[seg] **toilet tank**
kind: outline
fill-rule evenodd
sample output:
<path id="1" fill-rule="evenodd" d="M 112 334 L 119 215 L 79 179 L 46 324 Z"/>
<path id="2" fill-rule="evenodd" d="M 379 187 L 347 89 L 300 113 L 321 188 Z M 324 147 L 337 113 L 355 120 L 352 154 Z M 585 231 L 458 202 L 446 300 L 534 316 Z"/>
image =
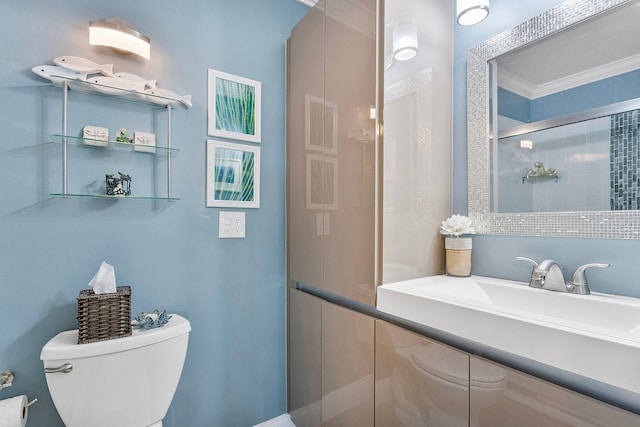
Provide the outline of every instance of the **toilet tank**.
<path id="1" fill-rule="evenodd" d="M 50 340 L 43 348 L 40 356 L 45 368 L 56 368 L 68 363 L 74 366 L 69 373 L 45 373 L 47 384 L 54 403 L 66 427 L 146 427 L 158 422 L 164 418 L 172 400 L 180 378 L 187 350 L 189 332 L 191 328 L 188 320 L 174 313 L 168 323 L 158 328 L 147 330 L 134 329 L 133 334 L 127 337 L 85 344 L 77 344 L 77 330 L 62 332 Z"/>

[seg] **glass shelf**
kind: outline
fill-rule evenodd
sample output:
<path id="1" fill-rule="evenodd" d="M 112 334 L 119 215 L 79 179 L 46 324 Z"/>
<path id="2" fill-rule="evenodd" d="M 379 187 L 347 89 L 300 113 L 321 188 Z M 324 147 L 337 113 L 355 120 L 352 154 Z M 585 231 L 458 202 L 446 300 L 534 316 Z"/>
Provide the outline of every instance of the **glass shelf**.
<path id="1" fill-rule="evenodd" d="M 136 196 L 122 196 L 100 195 L 81 194 L 63 193 L 50 193 L 50 197 L 61 198 L 74 198 L 97 199 L 104 199 L 123 200 L 127 199 L 138 200 L 152 200 L 172 202 L 181 200 L 180 198 L 170 197 Z"/>
<path id="2" fill-rule="evenodd" d="M 68 143 L 77 146 L 98 149 L 105 149 L 127 151 L 132 151 L 149 154 L 165 154 L 168 152 L 173 153 L 179 153 L 179 149 L 160 146 L 150 146 L 142 144 L 128 143 L 120 142 L 111 140 L 107 141 L 107 146 L 102 146 L 90 144 L 85 144 L 84 141 L 95 141 L 99 143 L 104 143 L 105 141 L 101 140 L 58 134 L 50 134 L 49 136 L 54 143 L 62 143 L 62 139 L 66 138 Z M 149 150 L 155 148 L 155 153 L 144 150 Z M 136 147 L 140 149 L 136 151 Z"/>
<path id="3" fill-rule="evenodd" d="M 62 86 L 66 81 L 69 88 L 81 92 L 110 97 L 115 97 L 144 104 L 153 105 L 157 107 L 164 107 L 171 106 L 172 108 L 179 104 L 186 108 L 188 107 L 182 104 L 180 99 L 141 92 L 133 90 L 123 89 L 101 84 L 78 79 L 73 79 L 65 77 L 52 75 L 51 80 L 55 86 Z"/>
<path id="4" fill-rule="evenodd" d="M 553 180 L 556 184 L 561 176 L 558 174 L 551 174 L 553 175 L 531 176 L 523 176 L 522 179 L 522 184 L 525 184 L 527 182 L 532 184 L 534 183 L 547 182 Z"/>

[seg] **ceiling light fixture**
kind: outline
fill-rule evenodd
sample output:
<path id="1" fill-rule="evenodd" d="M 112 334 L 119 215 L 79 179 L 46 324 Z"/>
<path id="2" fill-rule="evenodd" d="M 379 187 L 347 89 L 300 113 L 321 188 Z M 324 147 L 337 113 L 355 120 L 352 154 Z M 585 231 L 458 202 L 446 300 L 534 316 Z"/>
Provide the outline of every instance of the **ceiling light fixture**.
<path id="1" fill-rule="evenodd" d="M 457 0 L 457 21 L 459 25 L 466 26 L 477 24 L 486 18 L 489 13 L 489 0 Z"/>
<path id="2" fill-rule="evenodd" d="M 108 18 L 110 19 L 89 22 L 89 44 L 93 45 L 108 46 L 121 53 L 134 53 L 147 59 L 150 59 L 150 39 L 133 28 L 131 24 L 123 19 L 115 18 Z"/>
<path id="3" fill-rule="evenodd" d="M 396 28 L 393 32 L 393 54 L 395 59 L 401 61 L 409 60 L 415 57 L 418 52 L 418 43 L 417 26 L 410 24 L 402 25 Z"/>

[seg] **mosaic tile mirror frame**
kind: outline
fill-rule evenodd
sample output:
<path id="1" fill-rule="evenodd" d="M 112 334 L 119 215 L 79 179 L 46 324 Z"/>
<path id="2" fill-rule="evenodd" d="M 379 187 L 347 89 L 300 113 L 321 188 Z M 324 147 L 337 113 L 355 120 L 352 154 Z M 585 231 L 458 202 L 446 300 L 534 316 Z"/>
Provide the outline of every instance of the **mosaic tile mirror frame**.
<path id="1" fill-rule="evenodd" d="M 489 113 L 489 62 L 504 54 L 523 47 L 614 7 L 630 3 L 635 0 L 569 0 L 552 9 L 500 34 L 469 50 L 467 60 L 468 190 L 469 215 L 477 231 L 482 234 L 507 235 L 634 239 L 640 239 L 640 210 L 629 210 L 521 213 L 492 213 L 490 207 L 490 172 Z"/>

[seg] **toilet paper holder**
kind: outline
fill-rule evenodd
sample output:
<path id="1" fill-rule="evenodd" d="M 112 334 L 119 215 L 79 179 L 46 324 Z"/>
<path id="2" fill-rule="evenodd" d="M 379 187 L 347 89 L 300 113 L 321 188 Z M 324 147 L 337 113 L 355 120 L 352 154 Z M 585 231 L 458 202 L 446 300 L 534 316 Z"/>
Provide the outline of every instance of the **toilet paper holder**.
<path id="1" fill-rule="evenodd" d="M 12 386 L 13 381 L 15 377 L 12 371 L 3 371 L 1 372 L 0 373 L 0 391 L 4 388 Z"/>

